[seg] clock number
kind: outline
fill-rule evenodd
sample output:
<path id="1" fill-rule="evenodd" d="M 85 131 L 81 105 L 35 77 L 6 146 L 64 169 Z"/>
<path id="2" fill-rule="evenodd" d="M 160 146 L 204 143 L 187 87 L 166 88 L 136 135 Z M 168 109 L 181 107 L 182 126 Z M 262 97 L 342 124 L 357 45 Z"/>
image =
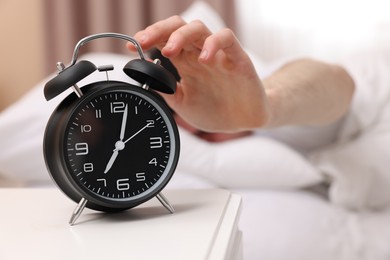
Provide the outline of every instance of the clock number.
<path id="1" fill-rule="evenodd" d="M 146 120 L 147 124 L 148 129 L 149 128 L 153 128 L 154 126 L 154 120 Z"/>
<path id="2" fill-rule="evenodd" d="M 86 143 L 76 143 L 75 145 L 76 155 L 87 155 L 88 153 L 88 144 Z"/>
<path id="3" fill-rule="evenodd" d="M 117 183 L 117 189 L 120 191 L 125 190 L 129 190 L 130 188 L 129 179 L 127 178 L 123 179 L 118 179 L 116 183 Z"/>
<path id="4" fill-rule="evenodd" d="M 96 118 L 101 118 L 102 116 L 101 110 L 99 109 L 98 108 L 95 112 Z"/>
<path id="5" fill-rule="evenodd" d="M 120 113 L 124 112 L 125 108 L 125 103 L 123 102 L 112 102 L 111 101 L 110 106 L 111 113 Z"/>
<path id="6" fill-rule="evenodd" d="M 85 173 L 86 172 L 93 172 L 93 163 L 84 163 L 83 168 Z"/>
<path id="7" fill-rule="evenodd" d="M 150 137 L 150 147 L 151 149 L 160 148 L 162 147 L 162 138 L 160 137 Z"/>
<path id="8" fill-rule="evenodd" d="M 154 158 L 150 161 L 149 160 L 149 164 L 154 164 L 152 165 L 157 166 L 157 160 L 158 159 Z"/>
<path id="9" fill-rule="evenodd" d="M 145 181 L 146 180 L 145 173 L 146 172 L 138 172 L 140 173 L 136 173 L 136 180 L 137 182 L 141 181 Z"/>
<path id="10" fill-rule="evenodd" d="M 106 179 L 102 178 L 101 179 L 97 179 L 98 182 L 103 182 L 104 187 L 106 187 L 106 182 L 107 184 Z"/>
<path id="11" fill-rule="evenodd" d="M 92 129 L 91 125 L 81 125 L 81 133 L 86 133 L 91 132 Z"/>

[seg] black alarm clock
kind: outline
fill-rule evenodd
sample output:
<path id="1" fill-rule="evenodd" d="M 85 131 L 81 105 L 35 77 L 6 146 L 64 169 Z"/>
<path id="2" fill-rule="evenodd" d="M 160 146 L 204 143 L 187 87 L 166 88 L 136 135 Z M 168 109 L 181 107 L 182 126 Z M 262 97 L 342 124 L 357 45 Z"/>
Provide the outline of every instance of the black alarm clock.
<path id="1" fill-rule="evenodd" d="M 67 196 L 78 204 L 72 215 L 69 223 L 73 225 L 85 207 L 95 210 L 107 212 L 121 211 L 134 207 L 155 197 L 173 214 L 173 208 L 161 192 L 170 180 L 175 170 L 179 156 L 180 144 L 178 130 L 170 110 L 166 103 L 154 90 L 172 95 L 176 89 L 176 81 L 173 75 L 161 66 L 158 61 L 147 61 L 139 44 L 130 36 L 114 33 L 104 33 L 88 36 L 79 41 L 75 47 L 71 64 L 66 69 L 62 63 L 57 64 L 59 73 L 44 86 L 45 99 L 50 100 L 69 88 L 73 88 L 73 92 L 66 97 L 53 112 L 47 124 L 44 136 L 43 150 L 46 165 L 49 173 L 56 184 Z M 107 37 L 116 38 L 128 41 L 135 45 L 140 58 L 131 60 L 123 68 L 124 73 L 141 84 L 136 85 L 125 82 L 108 80 L 91 83 L 82 87 L 77 85 L 80 80 L 97 71 L 106 72 L 115 69 L 109 63 L 99 67 L 87 60 L 77 62 L 79 48 L 86 43 L 93 40 Z"/>

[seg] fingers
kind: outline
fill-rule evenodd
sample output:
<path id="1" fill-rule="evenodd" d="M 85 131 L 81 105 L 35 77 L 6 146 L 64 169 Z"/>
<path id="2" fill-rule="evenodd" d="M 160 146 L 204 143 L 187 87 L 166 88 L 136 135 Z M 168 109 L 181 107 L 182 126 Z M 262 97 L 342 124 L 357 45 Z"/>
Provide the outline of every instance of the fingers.
<path id="1" fill-rule="evenodd" d="M 170 57 L 176 56 L 178 54 L 183 50 L 190 50 L 197 49 L 200 51 L 206 38 L 211 35 L 210 31 L 201 21 L 193 21 L 187 24 L 183 19 L 178 16 L 174 16 L 158 22 L 135 34 L 134 38 L 141 44 L 142 48 L 146 50 L 155 47 L 159 48 L 165 56 Z M 127 44 L 128 48 L 134 51 L 135 49 L 132 44 Z"/>
<path id="2" fill-rule="evenodd" d="M 246 54 L 232 30 L 228 29 L 224 29 L 214 34 L 200 21 L 193 21 L 187 24 L 180 16 L 173 16 L 169 18 L 156 23 L 137 33 L 134 37 L 141 45 L 144 50 L 147 50 L 153 47 L 159 48 L 164 56 L 172 58 L 181 53 L 181 51 L 191 51 L 195 50 L 199 52 L 199 61 L 203 63 L 207 63 L 211 62 L 220 50 L 224 52 L 229 60 L 234 61 L 246 56 Z M 130 42 L 127 47 L 132 51 L 136 50 Z"/>
<path id="3" fill-rule="evenodd" d="M 200 21 L 195 20 L 181 27 L 172 33 L 162 51 L 163 55 L 169 57 L 173 57 L 179 54 L 183 50 L 187 51 L 198 50 L 199 53 L 203 46 L 205 39 L 211 35 L 210 30 Z"/>
<path id="4" fill-rule="evenodd" d="M 199 58 L 200 62 L 207 63 L 213 60 L 219 50 L 224 52 L 229 60 L 236 61 L 241 59 L 242 57 L 246 57 L 246 53 L 242 48 L 238 40 L 231 29 L 224 29 L 208 37 L 205 41 L 201 52 Z"/>
<path id="5" fill-rule="evenodd" d="M 142 48 L 146 50 L 156 46 L 163 47 L 167 41 L 172 33 L 187 23 L 181 17 L 177 16 L 173 16 L 171 17 L 160 21 L 154 24 L 149 26 L 144 30 L 140 31 L 134 35 L 134 38 L 141 44 Z M 134 45 L 128 42 L 127 46 L 130 50 L 134 51 L 135 49 Z"/>

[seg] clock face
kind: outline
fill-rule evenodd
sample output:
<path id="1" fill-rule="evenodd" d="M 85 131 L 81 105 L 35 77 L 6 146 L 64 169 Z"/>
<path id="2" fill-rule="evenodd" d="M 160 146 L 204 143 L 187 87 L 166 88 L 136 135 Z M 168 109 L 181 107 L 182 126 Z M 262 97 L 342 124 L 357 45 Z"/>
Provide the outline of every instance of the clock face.
<path id="1" fill-rule="evenodd" d="M 112 87 L 98 91 L 82 101 L 72 112 L 66 124 L 62 148 L 64 158 L 68 173 L 83 191 L 95 198 L 113 202 L 130 202 L 154 195 L 166 185 L 172 175 L 177 163 L 179 147 L 177 129 L 167 107 L 158 99 L 147 91 L 136 87 Z"/>

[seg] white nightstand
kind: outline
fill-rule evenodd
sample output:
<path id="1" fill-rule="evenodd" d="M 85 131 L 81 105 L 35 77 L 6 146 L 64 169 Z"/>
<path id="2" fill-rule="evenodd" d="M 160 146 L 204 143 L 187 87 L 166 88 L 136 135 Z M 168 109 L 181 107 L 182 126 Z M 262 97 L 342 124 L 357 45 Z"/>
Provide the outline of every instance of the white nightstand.
<path id="1" fill-rule="evenodd" d="M 53 188 L 48 189 L 0 189 L 0 203 L 1 207 L 0 220 L 0 259 L 4 260 L 13 259 L 146 259 L 183 259 L 187 260 L 192 259 L 242 259 L 241 231 L 237 227 L 240 211 L 241 197 L 226 190 L 211 189 L 207 190 L 167 190 L 163 193 L 170 201 L 176 212 L 172 214 L 167 213 L 166 209 L 155 199 L 133 209 L 117 214 L 106 214 L 85 209 L 75 226 L 69 226 L 68 220 L 76 205 L 58 190 Z"/>

